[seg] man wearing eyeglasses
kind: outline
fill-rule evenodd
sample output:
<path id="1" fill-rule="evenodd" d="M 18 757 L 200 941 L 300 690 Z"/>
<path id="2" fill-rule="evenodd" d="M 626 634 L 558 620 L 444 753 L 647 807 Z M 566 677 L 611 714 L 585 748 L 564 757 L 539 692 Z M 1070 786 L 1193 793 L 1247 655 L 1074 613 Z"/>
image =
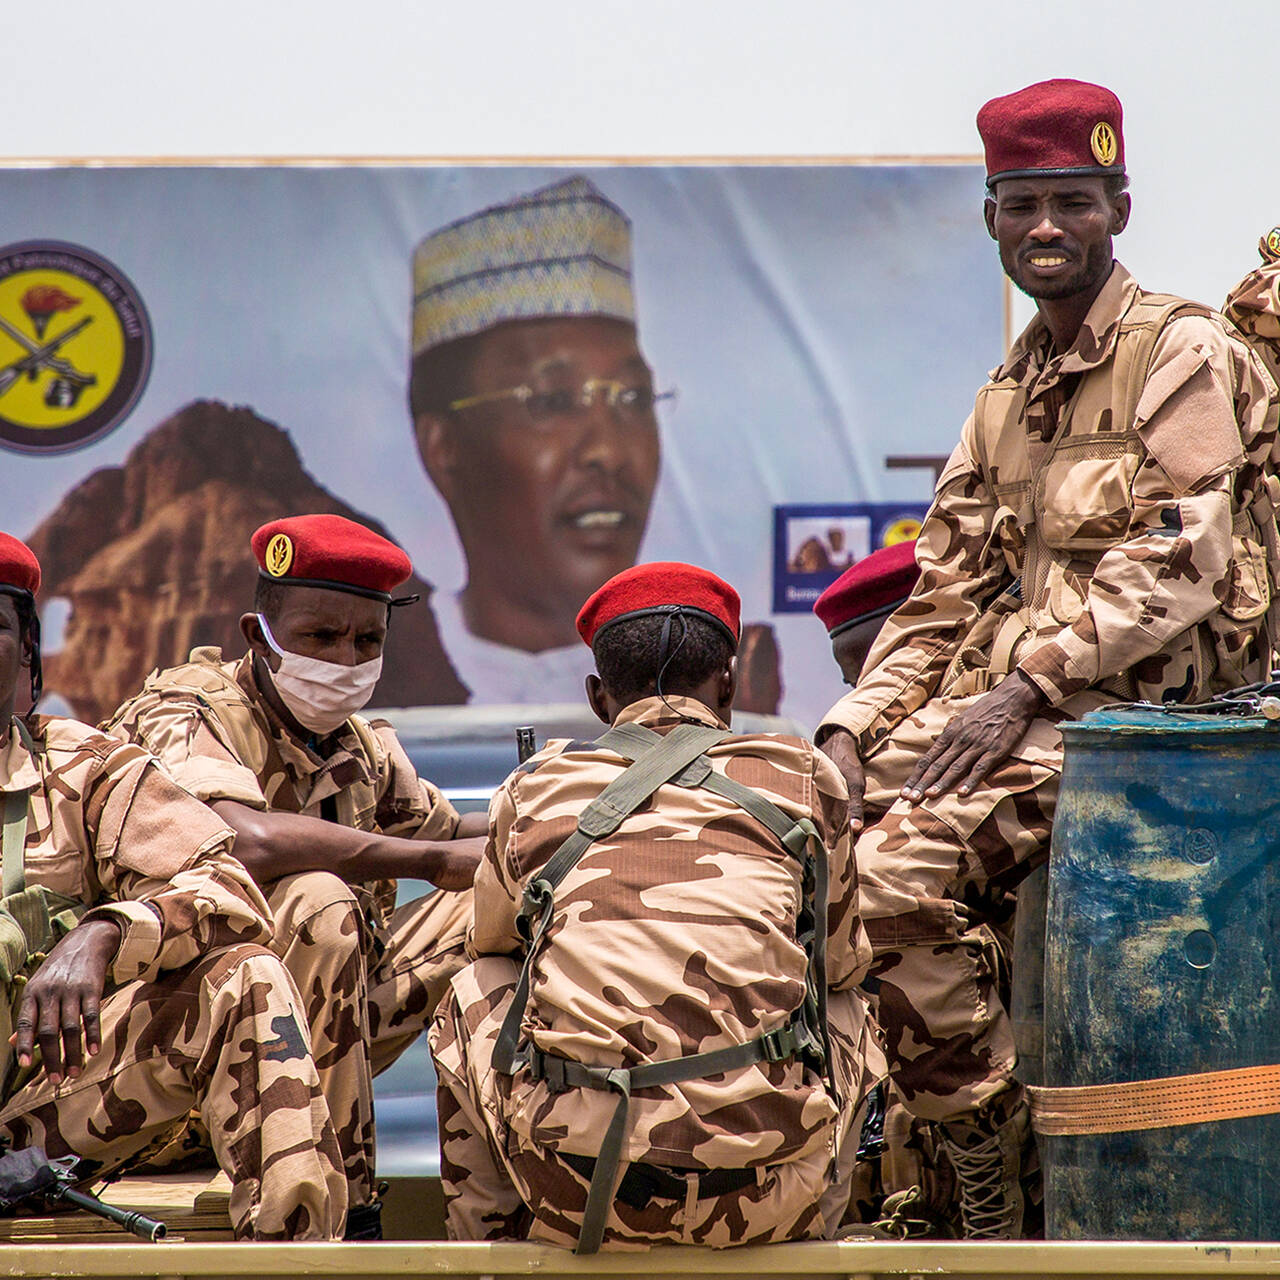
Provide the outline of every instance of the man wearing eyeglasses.
<path id="1" fill-rule="evenodd" d="M 431 234 L 419 244 L 414 257 L 413 350 L 410 398 L 417 442 L 425 468 L 448 507 L 467 561 L 467 582 L 457 595 L 438 593 L 431 599 L 446 655 L 473 702 L 577 702 L 591 664 L 574 631 L 577 610 L 604 581 L 635 563 L 660 465 L 656 406 L 673 393 L 658 391 L 638 342 L 631 279 L 630 223 L 586 178 L 574 177 L 486 209 Z"/>

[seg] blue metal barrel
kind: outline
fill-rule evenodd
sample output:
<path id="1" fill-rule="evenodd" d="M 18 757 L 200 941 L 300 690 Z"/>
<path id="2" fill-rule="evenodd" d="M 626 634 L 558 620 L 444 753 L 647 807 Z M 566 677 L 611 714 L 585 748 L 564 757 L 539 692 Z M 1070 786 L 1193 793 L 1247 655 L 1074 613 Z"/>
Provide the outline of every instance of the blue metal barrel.
<path id="1" fill-rule="evenodd" d="M 1258 716 L 1164 712 L 1154 708 L 1131 707 L 1096 712 L 1063 727 L 1065 761 L 1053 837 L 1046 931 L 1044 1084 L 1051 1087 L 1125 1082 L 1280 1062 L 1280 725 Z M 1039 1138 L 1045 1174 L 1048 1237 L 1054 1239 L 1234 1240 L 1280 1238 L 1280 1115 L 1139 1131 Z"/>

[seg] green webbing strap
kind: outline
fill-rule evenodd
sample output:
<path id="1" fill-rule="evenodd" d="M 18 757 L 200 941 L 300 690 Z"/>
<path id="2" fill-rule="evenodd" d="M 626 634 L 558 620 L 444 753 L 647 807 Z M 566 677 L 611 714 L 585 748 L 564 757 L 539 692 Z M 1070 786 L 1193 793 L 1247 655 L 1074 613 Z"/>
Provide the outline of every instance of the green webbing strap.
<path id="1" fill-rule="evenodd" d="M 515 1069 L 521 1026 L 528 999 L 534 956 L 551 921 L 554 908 L 554 891 L 594 841 L 615 832 L 622 822 L 662 786 L 682 772 L 709 747 L 728 735 L 726 730 L 694 724 L 681 724 L 664 737 L 654 734 L 655 741 L 584 809 L 576 828 L 526 888 L 519 924 L 529 943 L 515 990 L 495 1045 L 493 1065 L 498 1072 L 510 1075 Z"/>
<path id="2" fill-rule="evenodd" d="M 811 819 L 794 819 L 761 793 L 714 770 L 706 760 L 697 760 L 674 781 L 679 785 L 698 786 L 720 795 L 736 804 L 773 833 L 790 853 L 805 867 L 807 851 L 812 849 L 813 883 L 813 938 L 808 950 L 812 982 L 812 993 L 818 1025 L 814 1030 L 819 1037 L 828 1068 L 828 1082 L 836 1093 L 828 1038 L 826 964 L 829 875 L 827 852 Z M 629 758 L 649 748 L 659 736 L 652 730 L 635 722 L 615 726 L 600 739 L 600 744 Z"/>
<path id="3" fill-rule="evenodd" d="M 546 1078 L 554 1093 L 577 1087 L 618 1093 L 619 1098 L 595 1164 L 575 1254 L 594 1254 L 601 1246 L 628 1123 L 630 1098 L 633 1091 L 724 1073 L 764 1061 L 781 1061 L 794 1056 L 801 1046 L 793 1022 L 744 1044 L 629 1068 L 591 1067 L 566 1059 L 534 1052 L 531 1062 L 534 1078 Z"/>
<path id="4" fill-rule="evenodd" d="M 25 790 L 7 793 L 4 798 L 3 814 L 2 887 L 4 897 L 23 892 L 25 888 L 25 840 L 28 821 L 28 794 Z"/>
<path id="5" fill-rule="evenodd" d="M 0 856 L 2 867 L 0 874 L 0 885 L 3 897 L 22 892 L 25 888 L 25 841 L 28 822 L 29 798 L 27 790 L 9 792 L 4 796 L 2 849 Z M 20 720 L 14 716 L 11 724 L 25 748 L 34 755 L 34 745 L 28 732 Z"/>

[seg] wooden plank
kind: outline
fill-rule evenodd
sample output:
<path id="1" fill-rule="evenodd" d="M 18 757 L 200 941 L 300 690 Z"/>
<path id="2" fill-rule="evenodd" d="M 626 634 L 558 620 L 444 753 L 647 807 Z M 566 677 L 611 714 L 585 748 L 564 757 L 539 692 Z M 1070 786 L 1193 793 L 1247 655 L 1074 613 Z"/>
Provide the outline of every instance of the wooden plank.
<path id="1" fill-rule="evenodd" d="M 11 1277 L 120 1277 L 152 1278 L 257 1277 L 340 1276 L 356 1280 L 411 1276 L 492 1277 L 496 1280 L 526 1276 L 636 1278 L 712 1275 L 789 1279 L 839 1277 L 857 1280 L 922 1280 L 945 1277 L 991 1280 L 1079 1280 L 1118 1277 L 1163 1280 L 1168 1277 L 1280 1277 L 1280 1246 L 1272 1244 L 978 1243 L 860 1242 L 839 1244 L 811 1243 L 726 1251 L 670 1248 L 578 1258 L 567 1251 L 534 1245 L 434 1244 L 316 1245 L 212 1244 L 11 1245 L 0 1254 L 0 1275 Z"/>

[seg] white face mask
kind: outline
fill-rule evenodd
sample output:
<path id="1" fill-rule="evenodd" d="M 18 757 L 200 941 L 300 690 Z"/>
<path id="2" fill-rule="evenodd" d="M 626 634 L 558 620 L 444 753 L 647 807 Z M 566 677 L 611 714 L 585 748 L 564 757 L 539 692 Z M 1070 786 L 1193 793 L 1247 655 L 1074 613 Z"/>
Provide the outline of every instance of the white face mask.
<path id="1" fill-rule="evenodd" d="M 336 730 L 348 717 L 363 708 L 371 697 L 382 670 L 382 657 L 353 666 L 328 662 L 285 651 L 278 644 L 265 617 L 258 613 L 257 617 L 268 645 L 281 659 L 279 669 L 270 673 L 272 680 L 284 704 L 299 724 L 317 734 L 324 735 Z"/>

